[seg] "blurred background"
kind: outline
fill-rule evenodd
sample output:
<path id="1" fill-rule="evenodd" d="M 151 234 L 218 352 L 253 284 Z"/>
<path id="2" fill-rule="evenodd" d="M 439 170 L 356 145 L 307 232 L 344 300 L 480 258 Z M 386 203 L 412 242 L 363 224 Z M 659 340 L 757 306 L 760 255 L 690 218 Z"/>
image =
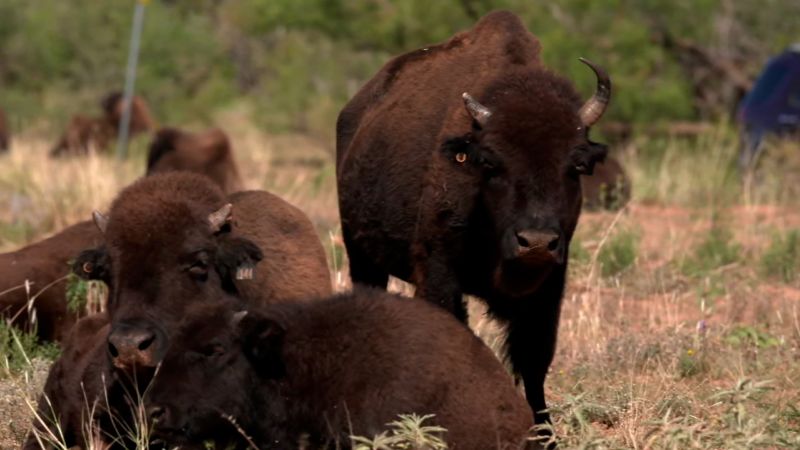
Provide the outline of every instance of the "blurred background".
<path id="1" fill-rule="evenodd" d="M 595 77 L 577 59 L 583 55 L 608 70 L 614 86 L 610 109 L 592 133 L 594 139 L 610 144 L 610 154 L 623 168 L 630 198 L 583 214 L 571 248 L 571 263 L 558 349 L 546 386 L 562 448 L 800 448 L 800 137 L 800 48 L 800 2 L 791 0 L 225 0 L 151 0 L 146 3 L 135 93 L 145 99 L 156 122 L 196 132 L 218 126 L 228 134 L 245 187 L 271 190 L 304 210 L 315 224 L 326 247 L 336 289 L 349 288 L 346 257 L 339 233 L 334 156 L 335 121 L 340 108 L 390 57 L 443 40 L 469 27 L 489 10 L 504 8 L 517 13 L 542 43 L 544 63 L 571 79 L 586 97 L 594 91 Z M 99 115 L 102 98 L 123 88 L 135 0 L 0 0 L 0 107 L 6 114 L 12 138 L 10 152 L 0 154 L 0 251 L 12 251 L 90 217 L 92 209 L 105 209 L 119 190 L 143 174 L 150 133 L 135 135 L 127 159 L 117 160 L 112 146 L 79 157 L 51 158 L 48 154 L 75 114 Z M 34 337 L 24 353 L 0 326 L 0 439 L 0 447 L 11 447 L 23 436 L 30 413 L 23 400 L 34 398 L 52 353 L 37 350 Z M 471 301 L 473 328 L 497 349 L 495 325 Z M 29 382 L 28 357 L 44 356 Z M 393 282 L 392 288 L 409 294 L 411 288 Z"/>

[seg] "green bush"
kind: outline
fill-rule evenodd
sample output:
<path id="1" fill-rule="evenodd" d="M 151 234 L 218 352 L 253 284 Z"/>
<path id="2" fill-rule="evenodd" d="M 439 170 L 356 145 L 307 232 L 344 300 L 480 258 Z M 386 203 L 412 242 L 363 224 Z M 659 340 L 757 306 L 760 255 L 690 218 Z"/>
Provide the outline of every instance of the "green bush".
<path id="1" fill-rule="evenodd" d="M 716 223 L 708 232 L 691 257 L 684 261 L 682 269 L 683 273 L 689 276 L 705 276 L 709 272 L 724 266 L 740 261 L 741 246 L 735 242 L 732 232 L 728 229 Z"/>
<path id="2" fill-rule="evenodd" d="M 598 254 L 598 261 L 601 267 L 601 272 L 603 276 L 608 277 L 619 275 L 634 265 L 638 252 L 638 246 L 639 238 L 637 234 L 629 230 L 622 230 L 609 238 Z"/>
<path id="3" fill-rule="evenodd" d="M 800 230 L 792 230 L 784 234 L 774 234 L 769 246 L 761 258 L 761 262 L 762 270 L 765 275 L 778 278 L 788 283 L 794 281 L 797 277 L 797 273 L 800 268 Z"/>

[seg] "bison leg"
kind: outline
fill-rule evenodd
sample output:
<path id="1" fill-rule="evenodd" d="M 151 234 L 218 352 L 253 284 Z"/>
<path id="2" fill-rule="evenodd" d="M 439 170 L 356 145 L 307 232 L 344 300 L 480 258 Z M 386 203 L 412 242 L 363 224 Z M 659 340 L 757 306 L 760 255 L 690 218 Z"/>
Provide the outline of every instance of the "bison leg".
<path id="1" fill-rule="evenodd" d="M 353 284 L 359 284 L 386 289 L 388 282 L 389 274 L 372 261 L 352 240 L 347 232 L 343 228 L 343 238 L 348 255 L 351 280 Z"/>
<path id="2" fill-rule="evenodd" d="M 550 423 L 549 413 L 542 411 L 547 408 L 544 391 L 544 382 L 555 351 L 558 324 L 565 279 L 566 265 L 555 271 L 546 279 L 538 291 L 523 299 L 516 299 L 516 307 L 506 313 L 508 317 L 497 316 L 508 321 L 507 352 L 515 373 L 522 378 L 525 388 L 527 400 L 534 414 L 535 424 Z"/>
<path id="3" fill-rule="evenodd" d="M 457 319 L 466 324 L 468 319 L 467 311 L 463 300 L 462 291 L 457 278 L 452 269 L 453 265 L 446 260 L 436 256 L 447 253 L 443 252 L 423 252 L 417 247 L 412 251 L 416 262 L 411 281 L 416 285 L 415 297 L 420 298 L 437 305 L 452 313 Z"/>

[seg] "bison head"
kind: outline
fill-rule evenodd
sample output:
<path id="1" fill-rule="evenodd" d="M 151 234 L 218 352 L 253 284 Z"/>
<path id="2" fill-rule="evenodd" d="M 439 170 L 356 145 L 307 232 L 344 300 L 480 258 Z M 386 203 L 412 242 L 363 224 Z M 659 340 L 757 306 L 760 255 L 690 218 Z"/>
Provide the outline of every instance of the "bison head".
<path id="1" fill-rule="evenodd" d="M 252 278 L 255 265 L 262 257 L 261 250 L 250 240 L 234 235 L 233 206 L 225 203 L 223 193 L 210 181 L 201 176 L 184 173 L 171 173 L 143 179 L 122 191 L 113 204 L 108 217 L 95 212 L 95 221 L 105 236 L 104 247 L 85 252 L 78 259 L 84 272 L 103 274 L 110 287 L 108 311 L 112 326 L 108 339 L 108 351 L 115 367 L 128 370 L 137 367 L 153 368 L 160 360 L 166 348 L 167 333 L 182 317 L 190 305 L 202 303 L 238 302 L 234 280 Z"/>
<path id="2" fill-rule="evenodd" d="M 450 174 L 454 170 L 459 174 L 447 177 L 459 193 L 470 192 L 469 199 L 457 202 L 467 209 L 471 221 L 485 221 L 480 228 L 491 232 L 475 238 L 489 242 L 495 253 L 494 286 L 511 295 L 523 295 L 533 291 L 553 268 L 566 263 L 568 245 L 576 226 L 581 207 L 580 175 L 591 174 L 595 163 L 603 159 L 607 152 L 606 146 L 588 140 L 588 128 L 602 116 L 610 97 L 610 81 L 603 70 L 582 59 L 597 74 L 598 88 L 594 96 L 582 106 L 574 87 L 565 79 L 543 69 L 522 68 L 510 70 L 485 89 L 480 102 L 467 93 L 463 95 L 465 109 L 472 124 L 469 133 L 443 140 L 442 153 L 448 162 Z"/>
<path id="3" fill-rule="evenodd" d="M 207 307 L 193 311 L 170 342 L 170 347 L 145 397 L 145 407 L 154 426 L 154 438 L 165 441 L 170 445 L 188 444 L 213 440 L 221 449 L 242 437 L 233 425 L 231 419 L 251 437 L 255 433 L 253 419 L 267 420 L 271 417 L 280 417 L 285 414 L 277 388 L 285 374 L 282 356 L 285 330 L 278 319 L 254 312 L 235 312 L 220 307 Z M 267 392 L 275 387 L 274 397 Z M 272 400 L 265 404 L 264 397 Z M 268 413 L 277 410 L 278 415 Z"/>

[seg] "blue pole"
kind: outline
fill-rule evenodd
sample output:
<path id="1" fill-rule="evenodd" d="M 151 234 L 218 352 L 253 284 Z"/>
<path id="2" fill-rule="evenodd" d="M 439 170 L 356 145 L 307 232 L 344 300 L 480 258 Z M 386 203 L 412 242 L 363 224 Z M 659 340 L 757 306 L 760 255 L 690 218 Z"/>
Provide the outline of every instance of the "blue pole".
<path id="1" fill-rule="evenodd" d="M 128 142 L 132 100 L 134 92 L 135 81 L 144 12 L 146 0 L 139 0 L 136 4 L 129 50 L 126 72 L 123 105 L 123 111 L 119 126 L 118 142 L 117 147 L 117 157 L 122 160 L 126 157 Z"/>

